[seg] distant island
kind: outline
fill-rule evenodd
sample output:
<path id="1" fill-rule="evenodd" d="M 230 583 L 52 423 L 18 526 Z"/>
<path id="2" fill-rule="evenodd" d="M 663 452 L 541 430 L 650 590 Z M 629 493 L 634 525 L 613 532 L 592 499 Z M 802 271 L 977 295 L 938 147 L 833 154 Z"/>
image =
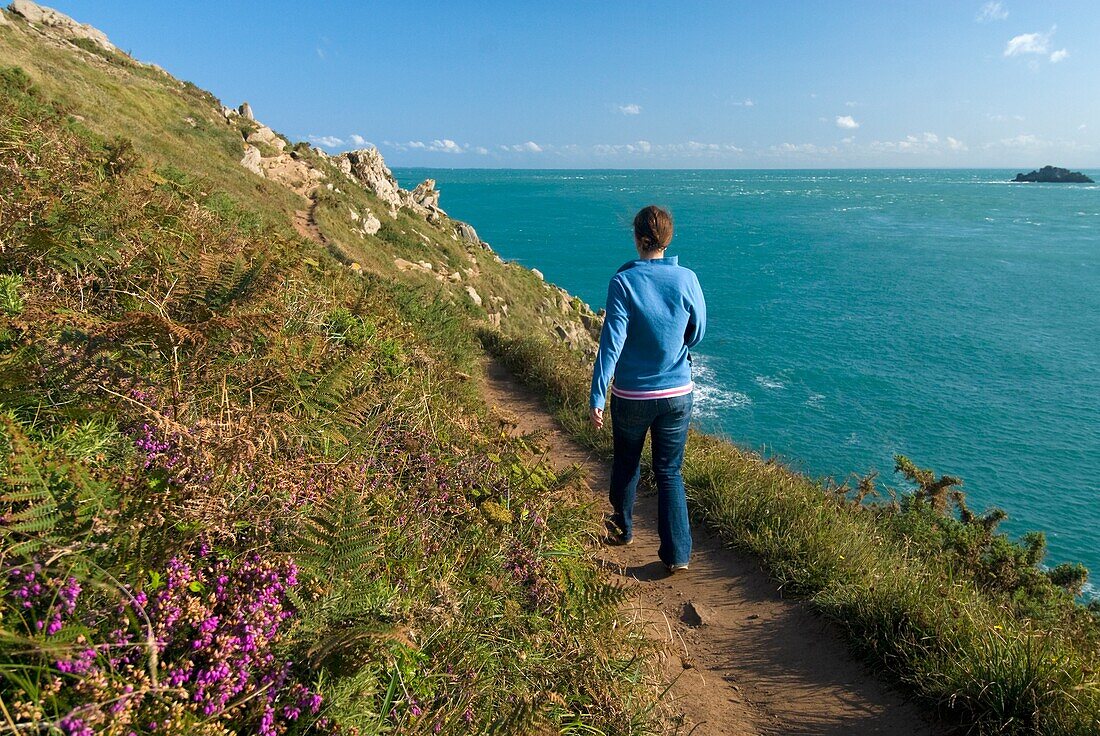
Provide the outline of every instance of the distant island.
<path id="1" fill-rule="evenodd" d="M 1094 183 L 1093 179 L 1081 172 L 1072 172 L 1067 169 L 1054 167 L 1048 165 L 1038 170 L 1034 170 L 1027 174 L 1020 173 L 1015 177 L 1014 182 L 1061 183 Z"/>

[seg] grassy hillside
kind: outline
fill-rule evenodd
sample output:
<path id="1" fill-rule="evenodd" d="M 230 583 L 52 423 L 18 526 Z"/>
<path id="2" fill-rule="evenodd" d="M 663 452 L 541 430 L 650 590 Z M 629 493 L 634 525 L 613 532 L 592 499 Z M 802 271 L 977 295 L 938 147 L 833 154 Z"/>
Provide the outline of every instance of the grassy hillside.
<path id="1" fill-rule="evenodd" d="M 589 552 L 598 529 L 575 480 L 540 466 L 533 442 L 507 439 L 470 382 L 482 356 L 471 325 L 489 322 L 465 288 L 512 301 L 511 314 L 545 321 L 551 288 L 479 247 L 453 240 L 449 222 L 433 226 L 402 213 L 372 237 L 348 231 L 347 205 L 383 212 L 382 204 L 312 151 L 301 149 L 337 183 L 310 201 L 241 167 L 242 134 L 220 115 L 213 97 L 132 60 L 51 40 L 15 19 L 0 27 L 0 446 L 0 725 L 19 732 L 120 734 L 545 732 L 644 733 L 661 729 L 643 667 L 647 643 L 617 617 L 622 593 L 604 581 Z M 396 268 L 397 257 L 470 270 L 462 284 Z M 314 209 L 322 243 L 295 233 L 294 213 Z"/>

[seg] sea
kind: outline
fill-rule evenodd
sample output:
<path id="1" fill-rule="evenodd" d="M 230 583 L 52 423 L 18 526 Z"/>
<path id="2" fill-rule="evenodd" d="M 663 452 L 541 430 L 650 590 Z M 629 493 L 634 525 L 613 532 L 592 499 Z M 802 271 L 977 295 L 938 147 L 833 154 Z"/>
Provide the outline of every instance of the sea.
<path id="1" fill-rule="evenodd" d="M 961 477 L 972 509 L 1002 508 L 1010 515 L 1001 528 L 1014 536 L 1033 529 L 1047 533 L 1048 563 L 1081 562 L 1095 572 L 1093 595 L 1100 583 L 1100 185 L 1011 184 L 1015 170 L 554 170 L 398 169 L 394 173 L 407 188 L 430 176 L 442 192 L 441 205 L 453 217 L 470 222 L 501 257 L 535 269 L 597 309 L 604 305 L 608 279 L 633 254 L 632 215 L 647 203 L 665 206 L 673 213 L 676 233 L 668 252 L 698 274 L 708 302 L 709 326 L 695 363 L 699 427 L 785 461 L 812 476 L 842 480 L 876 471 L 887 486 L 906 487 L 893 471 L 895 454 L 904 454 L 921 466 Z"/>

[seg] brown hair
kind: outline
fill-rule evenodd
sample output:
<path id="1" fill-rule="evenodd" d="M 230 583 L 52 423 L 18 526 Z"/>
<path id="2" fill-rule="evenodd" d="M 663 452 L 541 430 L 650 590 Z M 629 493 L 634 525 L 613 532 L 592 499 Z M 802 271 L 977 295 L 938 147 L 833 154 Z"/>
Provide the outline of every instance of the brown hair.
<path id="1" fill-rule="evenodd" d="M 640 210 L 636 215 L 633 221 L 634 234 L 639 247 L 647 253 L 664 249 L 670 242 L 673 236 L 673 224 L 671 216 L 667 210 L 654 205 L 649 205 Z"/>

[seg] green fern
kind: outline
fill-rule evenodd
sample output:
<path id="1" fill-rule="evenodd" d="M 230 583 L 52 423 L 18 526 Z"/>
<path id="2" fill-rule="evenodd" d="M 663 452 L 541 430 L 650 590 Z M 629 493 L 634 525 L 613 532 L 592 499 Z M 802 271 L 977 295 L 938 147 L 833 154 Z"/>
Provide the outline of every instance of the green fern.
<path id="1" fill-rule="evenodd" d="M 0 529 L 4 555 L 24 556 L 32 553 L 46 544 L 60 541 L 60 537 L 52 534 L 62 517 L 43 464 L 44 460 L 17 423 L 9 415 L 2 415 L 0 421 L 10 453 L 3 478 L 3 491 L 0 495 L 0 506 L 3 510 L 5 523 Z"/>
<path id="2" fill-rule="evenodd" d="M 9 415 L 0 415 L 0 426 L 10 453 L 0 487 L 0 504 L 5 522 L 0 531 L 3 553 L 15 556 L 25 556 L 45 547 L 69 544 L 88 533 L 96 516 L 113 501 L 113 492 L 109 485 L 93 476 L 83 464 L 56 459 L 36 445 L 17 422 Z"/>
<path id="3" fill-rule="evenodd" d="M 296 540 L 301 549 L 296 556 L 299 566 L 315 577 L 330 581 L 353 579 L 365 566 L 374 561 L 374 554 L 377 549 L 377 530 L 358 495 L 352 489 L 345 489 L 335 496 L 322 502 L 317 511 L 303 525 Z"/>

